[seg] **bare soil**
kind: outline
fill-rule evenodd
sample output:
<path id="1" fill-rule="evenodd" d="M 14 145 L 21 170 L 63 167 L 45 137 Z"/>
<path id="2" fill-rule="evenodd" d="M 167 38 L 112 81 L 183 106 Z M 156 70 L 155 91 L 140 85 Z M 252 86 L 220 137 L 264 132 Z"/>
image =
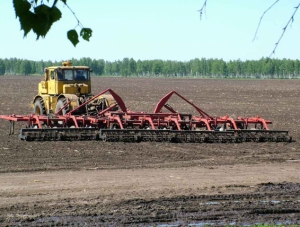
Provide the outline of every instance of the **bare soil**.
<path id="1" fill-rule="evenodd" d="M 18 135 L 8 135 L 8 122 L 0 120 L 0 226 L 21 225 L 39 226 L 52 225 L 63 226 L 67 225 L 120 226 L 153 226 L 163 224 L 176 226 L 229 225 L 243 225 L 260 223 L 281 224 L 300 224 L 300 107 L 300 80 L 224 80 L 129 78 L 98 78 L 92 78 L 94 95 L 107 88 L 111 88 L 123 98 L 128 108 L 134 111 L 153 111 L 158 100 L 171 90 L 175 90 L 212 116 L 259 116 L 273 121 L 273 129 L 288 130 L 296 142 L 289 143 L 198 144 L 152 143 L 115 143 L 94 141 L 56 142 L 26 142 L 18 140 Z M 30 104 L 37 91 L 37 85 L 42 77 L 10 76 L 0 77 L 0 114 L 30 114 L 32 110 Z M 172 98 L 170 105 L 182 112 L 193 113 L 192 109 L 179 98 Z M 23 127 L 21 122 L 16 129 Z"/>

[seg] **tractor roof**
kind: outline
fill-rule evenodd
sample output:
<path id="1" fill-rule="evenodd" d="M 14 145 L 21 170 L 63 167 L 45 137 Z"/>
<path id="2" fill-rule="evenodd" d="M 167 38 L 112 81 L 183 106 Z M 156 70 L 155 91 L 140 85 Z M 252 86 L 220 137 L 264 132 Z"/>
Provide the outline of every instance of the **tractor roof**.
<path id="1" fill-rule="evenodd" d="M 62 66 L 51 66 L 47 68 L 49 69 L 89 69 L 89 67 L 85 66 L 72 66 L 72 64 L 70 60 L 62 62 Z"/>
<path id="2" fill-rule="evenodd" d="M 47 69 L 89 69 L 89 67 L 85 66 L 49 66 L 51 67 L 47 67 Z"/>

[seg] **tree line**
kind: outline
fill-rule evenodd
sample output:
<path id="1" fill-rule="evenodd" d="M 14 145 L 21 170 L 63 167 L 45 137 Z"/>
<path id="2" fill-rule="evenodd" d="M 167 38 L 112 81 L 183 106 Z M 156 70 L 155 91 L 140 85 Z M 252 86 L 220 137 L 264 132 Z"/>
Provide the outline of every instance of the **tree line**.
<path id="1" fill-rule="evenodd" d="M 282 59 L 272 59 L 262 58 L 259 60 L 249 60 L 243 61 L 239 60 L 231 60 L 226 62 L 222 59 L 214 59 L 198 58 L 188 61 L 154 60 L 135 60 L 132 58 L 126 58 L 112 62 L 101 59 L 82 58 L 80 59 L 71 59 L 72 64 L 75 66 L 83 65 L 88 66 L 93 70 L 93 74 L 97 76 L 119 76 L 128 77 L 132 76 L 143 77 L 182 77 L 213 78 L 251 78 L 264 79 L 287 78 L 300 78 L 300 60 Z M 12 58 L 8 59 L 0 59 L 0 75 L 24 75 L 43 74 L 44 68 L 51 66 L 58 66 L 62 65 L 62 61 L 34 61 L 23 59 Z"/>

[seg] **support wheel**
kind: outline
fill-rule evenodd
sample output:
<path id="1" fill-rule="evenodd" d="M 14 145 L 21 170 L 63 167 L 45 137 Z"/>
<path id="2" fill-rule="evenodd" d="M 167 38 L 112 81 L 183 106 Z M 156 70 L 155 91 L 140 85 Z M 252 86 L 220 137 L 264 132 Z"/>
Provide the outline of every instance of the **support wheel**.
<path id="1" fill-rule="evenodd" d="M 37 115 L 46 115 L 46 110 L 44 102 L 42 98 L 37 98 L 34 103 L 34 114 Z"/>

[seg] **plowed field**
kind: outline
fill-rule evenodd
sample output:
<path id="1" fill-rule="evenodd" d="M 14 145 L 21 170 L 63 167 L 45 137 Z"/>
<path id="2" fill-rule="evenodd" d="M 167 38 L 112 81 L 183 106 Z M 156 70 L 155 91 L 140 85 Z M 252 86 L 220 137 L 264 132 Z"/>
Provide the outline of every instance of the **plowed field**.
<path id="1" fill-rule="evenodd" d="M 128 108 L 134 111 L 153 111 L 158 100 L 171 90 L 175 90 L 212 116 L 232 115 L 250 117 L 259 116 L 273 121 L 272 129 L 289 130 L 295 142 L 289 143 L 196 144 L 154 143 L 116 143 L 93 141 L 24 142 L 19 140 L 17 135 L 8 135 L 8 122 L 0 119 L 0 225 L 23 225 L 43 226 L 47 225 L 110 226 L 152 226 L 166 224 L 166 226 L 241 225 L 261 223 L 286 224 L 300 224 L 300 80 L 230 80 L 127 78 L 98 78 L 92 78 L 94 95 L 107 88 L 111 88 L 122 97 Z M 28 114 L 32 112 L 30 103 L 37 91 L 37 85 L 41 77 L 5 76 L 0 78 L 0 114 Z M 193 110 L 179 99 L 172 97 L 170 105 L 181 112 L 192 113 Z M 23 125 L 17 124 L 16 131 Z"/>

